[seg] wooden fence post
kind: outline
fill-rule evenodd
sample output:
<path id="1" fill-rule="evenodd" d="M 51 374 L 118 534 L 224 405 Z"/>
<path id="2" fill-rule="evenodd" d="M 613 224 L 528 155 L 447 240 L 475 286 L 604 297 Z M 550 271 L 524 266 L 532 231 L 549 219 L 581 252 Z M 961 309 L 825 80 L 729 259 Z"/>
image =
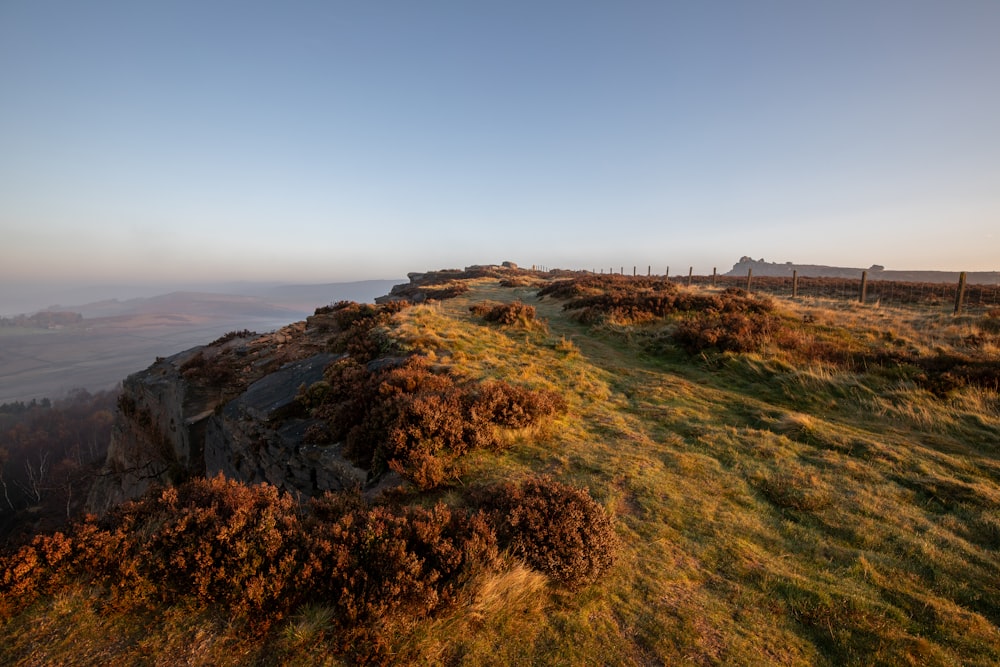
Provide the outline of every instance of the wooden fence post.
<path id="1" fill-rule="evenodd" d="M 633 269 L 633 277 L 636 277 L 637 273 L 637 268 L 634 264 Z"/>
<path id="2" fill-rule="evenodd" d="M 712 282 L 712 286 L 714 287 L 716 286 L 717 274 L 717 267 L 713 267 Z"/>
<path id="3" fill-rule="evenodd" d="M 693 271 L 693 267 L 689 267 L 689 273 L 687 282 L 687 286 L 690 287 L 692 283 Z"/>
<path id="4" fill-rule="evenodd" d="M 666 268 L 665 276 L 665 280 L 668 281 L 669 281 L 669 264 Z"/>
<path id="5" fill-rule="evenodd" d="M 961 314 L 966 283 L 967 275 L 965 271 L 961 271 L 959 278 L 959 281 L 955 300 L 954 313 L 956 316 Z"/>
<path id="6" fill-rule="evenodd" d="M 859 292 L 859 302 L 863 304 L 866 300 L 867 288 L 867 269 L 862 272 L 860 287 Z"/>
<path id="7" fill-rule="evenodd" d="M 792 297 L 795 298 L 798 296 L 798 281 L 797 270 L 793 270 L 792 283 Z"/>
<path id="8" fill-rule="evenodd" d="M 647 277 L 650 277 L 651 275 L 651 265 L 648 265 L 647 273 Z"/>
<path id="9" fill-rule="evenodd" d="M 748 293 L 751 291 L 752 277 L 752 267 L 749 267 L 748 270 L 746 284 L 746 290 Z"/>

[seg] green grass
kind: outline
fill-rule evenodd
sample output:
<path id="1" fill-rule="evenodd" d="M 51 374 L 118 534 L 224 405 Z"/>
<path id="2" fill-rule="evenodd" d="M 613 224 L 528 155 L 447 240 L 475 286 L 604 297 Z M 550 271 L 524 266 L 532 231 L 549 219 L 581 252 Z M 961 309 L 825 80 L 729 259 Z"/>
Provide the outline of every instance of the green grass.
<path id="1" fill-rule="evenodd" d="M 662 342 L 662 325 L 589 327 L 576 322 L 551 297 L 538 301 L 530 288 L 503 289 L 493 280 L 479 280 L 461 297 L 400 312 L 389 330 L 405 349 L 426 353 L 434 363 L 468 379 L 498 378 L 562 392 L 570 409 L 551 423 L 507 435 L 513 448 L 502 454 L 479 452 L 467 458 L 463 485 L 543 473 L 586 488 L 613 515 L 623 544 L 617 565 L 599 583 L 570 594 L 515 562 L 499 573 L 479 575 L 453 610 L 415 625 L 389 629 L 399 662 L 422 664 L 646 664 L 992 665 L 1000 662 L 1000 405 L 996 392 L 967 387 L 940 398 L 902 378 L 795 360 L 778 347 L 751 354 L 690 356 Z M 72 656 L 101 656 L 105 664 L 161 664 L 173 655 L 192 664 L 335 664 L 324 651 L 323 608 L 307 608 L 255 644 L 204 612 L 188 616 L 161 609 L 139 618 L 95 610 L 81 591 L 40 604 L 0 628 L 0 661 L 21 664 L 93 662 Z M 823 337 L 854 346 L 893 345 L 925 350 L 958 345 L 972 323 L 861 308 L 826 309 L 815 300 L 782 313 L 793 320 L 809 309 Z M 543 325 L 524 328 L 485 324 L 467 311 L 472 302 L 519 300 L 536 307 Z M 980 349 L 996 358 L 996 342 Z"/>

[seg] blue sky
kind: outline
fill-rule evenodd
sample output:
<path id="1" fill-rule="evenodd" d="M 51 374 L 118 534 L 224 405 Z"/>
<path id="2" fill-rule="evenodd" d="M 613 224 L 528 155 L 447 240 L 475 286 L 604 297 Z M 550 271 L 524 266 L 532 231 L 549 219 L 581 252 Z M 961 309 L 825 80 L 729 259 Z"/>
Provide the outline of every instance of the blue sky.
<path id="1" fill-rule="evenodd" d="M 0 281 L 55 280 L 102 281 L 272 280 L 318 282 L 400 276 L 410 271 L 503 261 L 571 268 L 648 265 L 673 272 L 727 270 L 742 254 L 777 261 L 904 269 L 999 270 L 1000 253 L 1000 2 L 967 0 L 559 2 L 220 2 L 67 2 L 0 0 Z"/>

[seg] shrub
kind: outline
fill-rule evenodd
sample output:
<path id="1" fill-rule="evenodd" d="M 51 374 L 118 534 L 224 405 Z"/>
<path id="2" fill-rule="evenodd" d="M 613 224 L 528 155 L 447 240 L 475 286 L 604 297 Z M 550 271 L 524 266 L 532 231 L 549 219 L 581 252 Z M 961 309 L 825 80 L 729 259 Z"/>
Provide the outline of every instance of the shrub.
<path id="1" fill-rule="evenodd" d="M 224 387 L 232 383 L 236 376 L 237 372 L 229 356 L 222 354 L 215 354 L 207 357 L 200 349 L 196 354 L 182 364 L 180 370 L 185 379 L 203 385 L 215 387 Z"/>
<path id="2" fill-rule="evenodd" d="M 594 582 L 613 564 L 619 541 L 609 517 L 586 490 L 559 483 L 545 477 L 529 479 L 519 484 L 505 483 L 480 492 L 479 501 L 488 513 L 495 528 L 500 546 L 526 561 L 530 566 L 548 575 L 572 589 Z"/>
<path id="3" fill-rule="evenodd" d="M 439 504 L 432 509 L 414 508 L 395 510 L 385 507 L 367 507 L 361 500 L 347 501 L 329 497 L 317 503 L 316 519 L 310 523 L 312 569 L 323 575 L 314 579 L 313 593 L 317 598 L 336 605 L 342 626 L 373 622 L 392 614 L 404 613 L 408 616 L 423 617 L 452 602 L 456 591 L 470 570 L 493 565 L 497 556 L 496 540 L 482 515 L 471 515 Z"/>
<path id="4" fill-rule="evenodd" d="M 680 290 L 674 283 L 648 278 L 633 278 L 614 275 L 589 277 L 557 282 L 539 291 L 539 296 L 550 295 L 570 299 L 562 306 L 567 310 L 575 310 L 577 319 L 585 323 L 609 322 L 622 325 L 648 322 L 677 313 L 699 312 L 714 313 L 764 314 L 773 312 L 773 303 L 770 299 L 753 296 L 740 289 L 730 288 L 719 294 L 699 294 Z"/>
<path id="5" fill-rule="evenodd" d="M 518 301 L 512 303 L 496 304 L 488 302 L 480 303 L 470 306 L 469 311 L 487 321 L 508 326 L 519 324 L 526 326 L 535 320 L 536 310 L 533 306 L 526 305 Z"/>
<path id="6" fill-rule="evenodd" d="M 758 351 L 770 340 L 778 325 L 777 317 L 768 313 L 757 313 L 702 311 L 689 316 L 678 325 L 672 336 L 675 341 L 693 354 L 709 348 L 714 348 L 720 351 L 745 352 Z"/>
<path id="7" fill-rule="evenodd" d="M 246 329 L 241 330 L 236 330 L 228 332 L 209 344 L 209 347 L 218 347 L 238 338 L 248 338 L 256 336 L 258 335 L 256 333 Z"/>
<path id="8" fill-rule="evenodd" d="M 168 603 L 209 605 L 250 621 L 258 632 L 302 605 L 319 604 L 336 609 L 332 629 L 348 638 L 375 632 L 383 623 L 425 617 L 450 604 L 471 573 L 494 566 L 498 558 L 496 538 L 484 515 L 438 505 L 431 509 L 369 506 L 357 492 L 327 494 L 302 506 L 270 485 L 246 485 L 218 477 L 151 493 L 138 501 L 122 505 L 98 523 L 91 518 L 76 525 L 70 534 L 37 535 L 32 543 L 0 558 L 0 618 L 9 618 L 42 595 L 53 594 L 76 580 L 105 585 L 115 603 L 131 606 L 155 599 Z M 376 648 L 356 647 L 366 660 Z"/>
<path id="9" fill-rule="evenodd" d="M 328 340 L 328 347 L 335 352 L 347 352 L 359 361 L 368 361 L 392 351 L 392 344 L 380 330 L 389 323 L 393 315 L 411 305 L 406 301 L 395 301 L 379 305 L 364 304 L 348 301 L 341 301 L 329 306 L 318 308 L 312 320 L 316 326 L 324 330 L 332 325 L 335 334 Z"/>
<path id="10" fill-rule="evenodd" d="M 149 495 L 116 508 L 104 521 L 110 531 L 124 529 L 130 537 L 123 555 L 125 570 L 118 572 L 119 588 L 140 587 L 143 582 L 153 582 L 158 595 L 167 602 L 190 596 L 204 603 L 219 603 L 236 613 L 263 619 L 280 618 L 301 601 L 304 592 L 293 587 L 303 540 L 298 506 L 291 496 L 265 484 L 249 486 L 219 476 L 211 480 L 199 479 Z"/>
<path id="11" fill-rule="evenodd" d="M 472 412 L 475 416 L 505 427 L 522 428 L 537 422 L 542 419 L 567 410 L 565 400 L 558 393 L 542 390 L 534 390 L 500 381 L 489 381 L 481 384 L 471 407 Z"/>
<path id="12" fill-rule="evenodd" d="M 473 448 L 496 448 L 499 444 L 496 427 L 521 428 L 566 409 L 565 402 L 556 393 L 526 389 L 502 382 L 489 382 L 478 385 L 466 383 L 456 384 L 450 375 L 433 372 L 420 357 L 413 357 L 372 371 L 352 360 L 339 360 L 325 370 L 326 383 L 321 404 L 313 409 L 312 416 L 326 420 L 332 439 L 345 441 L 344 453 L 359 465 L 377 474 L 391 468 L 424 490 L 438 486 L 457 474 L 457 460 Z"/>
<path id="13" fill-rule="evenodd" d="M 41 595 L 53 592 L 65 581 L 67 572 L 66 564 L 72 560 L 72 540 L 59 531 L 51 535 L 36 535 L 30 544 L 24 545 L 12 553 L 0 559 L 0 619 L 9 617 L 27 606 Z"/>

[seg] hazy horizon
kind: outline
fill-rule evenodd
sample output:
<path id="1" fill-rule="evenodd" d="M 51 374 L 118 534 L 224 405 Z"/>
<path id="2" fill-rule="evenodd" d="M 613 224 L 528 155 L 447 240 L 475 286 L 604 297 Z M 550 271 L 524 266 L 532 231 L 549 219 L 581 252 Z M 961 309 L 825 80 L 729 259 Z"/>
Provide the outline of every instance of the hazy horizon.
<path id="1" fill-rule="evenodd" d="M 130 3 L 3 2 L 0 23 L 0 289 L 45 279 L 90 284 L 260 281 L 323 283 L 360 280 L 502 260 L 570 269 L 630 265 L 725 270 L 743 254 L 783 262 L 902 269 L 1000 271 L 1000 86 L 1000 3 L 988 1 L 873 0 L 826 3 L 635 2 L 447 3 L 210 2 Z"/>
<path id="2" fill-rule="evenodd" d="M 266 297 L 268 291 L 288 287 L 316 287 L 326 285 L 347 286 L 371 283 L 396 283 L 406 282 L 405 277 L 368 280 L 308 283 L 265 281 L 191 282 L 167 282 L 86 284 L 82 285 L 69 282 L 26 281 L 6 283 L 0 291 L 0 317 L 28 314 L 55 307 L 74 307 L 107 300 L 127 301 L 133 299 L 148 298 L 176 292 L 187 292 L 244 295 Z M 315 306 L 325 305 L 317 302 Z"/>

